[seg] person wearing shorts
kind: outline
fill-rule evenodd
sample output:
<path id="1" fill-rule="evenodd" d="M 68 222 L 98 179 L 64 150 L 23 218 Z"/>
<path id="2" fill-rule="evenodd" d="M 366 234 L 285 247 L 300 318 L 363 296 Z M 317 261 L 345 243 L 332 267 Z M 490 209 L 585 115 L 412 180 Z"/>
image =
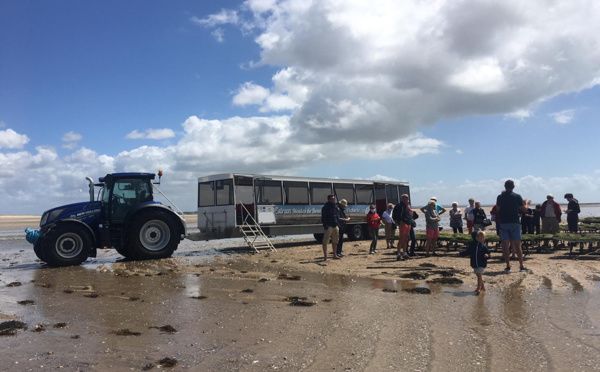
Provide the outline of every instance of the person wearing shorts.
<path id="1" fill-rule="evenodd" d="M 337 254 L 337 247 L 339 236 L 339 219 L 340 215 L 339 210 L 335 202 L 335 195 L 328 195 L 328 202 L 324 204 L 321 213 L 321 218 L 324 229 L 322 245 L 323 244 L 324 261 L 328 261 L 327 252 L 327 244 L 331 238 L 332 246 L 333 258 L 337 259 L 341 258 Z"/>
<path id="2" fill-rule="evenodd" d="M 510 274 L 510 247 L 516 253 L 520 266 L 520 271 L 526 272 L 528 270 L 524 267 L 523 260 L 523 256 L 521 246 L 521 227 L 519 219 L 519 211 L 525 212 L 527 208 L 522 197 L 518 194 L 513 192 L 514 188 L 514 181 L 509 179 L 505 183 L 505 191 L 498 196 L 496 203 L 498 207 L 498 217 L 502 224 L 500 235 L 502 243 L 503 254 L 506 264 L 505 272 Z"/>
<path id="3" fill-rule="evenodd" d="M 428 209 L 425 213 L 426 223 L 426 231 L 427 237 L 425 255 L 429 257 L 430 248 L 432 255 L 436 256 L 435 250 L 437 247 L 437 241 L 439 237 L 439 224 L 440 218 L 435 208 L 436 204 L 434 200 L 430 200 L 428 204 Z"/>
<path id="4" fill-rule="evenodd" d="M 397 260 L 399 261 L 404 259 L 408 259 L 408 255 L 407 251 L 408 247 L 408 239 L 413 221 L 412 215 L 412 211 L 410 207 L 408 194 L 402 194 L 400 202 L 393 208 L 392 217 L 398 226 L 399 234 L 399 241 L 397 245 Z"/>
<path id="5" fill-rule="evenodd" d="M 482 275 L 487 264 L 487 260 L 492 255 L 485 243 L 486 236 L 485 231 L 481 230 L 472 234 L 473 240 L 469 245 L 468 250 L 458 253 L 462 256 L 470 256 L 470 263 L 477 277 L 478 281 L 476 292 L 479 293 L 486 290 Z"/>

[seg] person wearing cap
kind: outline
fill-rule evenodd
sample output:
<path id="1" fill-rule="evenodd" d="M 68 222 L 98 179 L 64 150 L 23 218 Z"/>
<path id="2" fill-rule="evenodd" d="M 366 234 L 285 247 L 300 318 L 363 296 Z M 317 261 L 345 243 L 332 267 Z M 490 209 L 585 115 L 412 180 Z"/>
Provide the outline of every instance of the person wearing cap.
<path id="1" fill-rule="evenodd" d="M 511 273 L 510 262 L 510 247 L 516 253 L 520 266 L 520 271 L 526 272 L 528 270 L 524 267 L 523 260 L 523 255 L 521 245 L 521 227 L 519 217 L 519 211 L 527 211 L 523 198 L 518 194 L 513 191 L 515 186 L 514 181 L 509 179 L 504 183 L 505 189 L 497 198 L 496 204 L 498 212 L 497 217 L 501 220 L 500 238 L 502 242 L 503 257 L 506 263 L 505 273 Z"/>
<path id="2" fill-rule="evenodd" d="M 574 198 L 572 193 L 568 193 L 563 196 L 568 202 L 567 210 L 564 211 L 567 215 L 568 230 L 572 233 L 578 233 L 578 215 L 581 211 L 580 209 L 578 200 Z"/>
<path id="3" fill-rule="evenodd" d="M 429 202 L 434 201 L 435 203 L 435 211 L 436 211 L 438 215 L 440 215 L 446 212 L 446 209 L 442 206 L 437 203 L 437 199 L 434 195 L 430 200 L 427 205 L 423 206 L 420 210 L 424 213 L 426 213 L 426 212 L 429 208 L 428 209 Z"/>
<path id="4" fill-rule="evenodd" d="M 387 210 L 382 213 L 381 217 L 384 224 L 385 236 L 387 248 L 395 248 L 393 243 L 393 239 L 395 232 L 396 227 L 392 218 L 392 214 L 394 206 L 394 203 L 389 203 Z"/>
<path id="5" fill-rule="evenodd" d="M 348 204 L 346 199 L 342 199 L 338 202 L 339 216 L 338 214 L 339 227 L 338 225 L 339 231 L 339 237 L 337 245 L 337 253 L 338 257 L 346 256 L 342 253 L 343 243 L 343 236 L 345 232 L 347 222 L 350 221 L 350 218 L 346 216 L 345 210 Z"/>
<path id="6" fill-rule="evenodd" d="M 542 234 L 557 234 L 560 232 L 559 225 L 561 218 L 562 213 L 560 205 L 554 200 L 554 196 L 551 194 L 547 194 L 547 199 L 542 205 L 541 211 L 542 227 Z"/>

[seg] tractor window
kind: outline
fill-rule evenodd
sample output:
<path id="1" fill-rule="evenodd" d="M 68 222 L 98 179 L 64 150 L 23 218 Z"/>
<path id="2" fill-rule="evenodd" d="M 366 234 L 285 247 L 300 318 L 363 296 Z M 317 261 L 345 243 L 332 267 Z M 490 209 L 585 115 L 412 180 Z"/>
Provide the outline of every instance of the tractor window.
<path id="1" fill-rule="evenodd" d="M 152 200 L 152 195 L 148 181 L 143 179 L 120 179 L 115 182 L 113 186 L 112 201 L 112 220 L 123 220 L 128 211 L 139 204 Z"/>

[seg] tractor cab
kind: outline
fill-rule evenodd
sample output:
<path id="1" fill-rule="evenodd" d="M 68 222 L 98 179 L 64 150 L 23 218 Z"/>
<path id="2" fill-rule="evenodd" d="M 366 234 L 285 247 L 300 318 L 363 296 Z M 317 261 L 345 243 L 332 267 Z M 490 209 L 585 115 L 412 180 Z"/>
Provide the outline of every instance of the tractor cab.
<path id="1" fill-rule="evenodd" d="M 102 213 L 103 219 L 115 223 L 122 223 L 126 220 L 129 213 L 133 210 L 148 204 L 158 204 L 153 201 L 153 191 L 152 182 L 155 178 L 155 174 L 143 173 L 116 173 L 105 176 L 99 179 L 103 186 L 101 193 L 100 200 L 102 203 Z"/>

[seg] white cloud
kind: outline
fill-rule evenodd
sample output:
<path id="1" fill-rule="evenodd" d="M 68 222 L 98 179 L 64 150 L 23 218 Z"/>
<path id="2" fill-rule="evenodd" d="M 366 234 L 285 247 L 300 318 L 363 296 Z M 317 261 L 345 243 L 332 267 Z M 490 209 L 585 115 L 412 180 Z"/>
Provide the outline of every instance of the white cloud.
<path id="1" fill-rule="evenodd" d="M 125 136 L 126 139 L 148 139 L 159 140 L 171 138 L 175 137 L 175 133 L 172 129 L 166 128 L 161 129 L 148 129 L 144 132 L 140 132 L 136 129 Z"/>
<path id="2" fill-rule="evenodd" d="M 562 124 L 566 124 L 570 123 L 573 119 L 575 114 L 575 110 L 571 109 L 567 109 L 569 110 L 564 110 L 559 112 L 551 113 L 548 115 L 557 123 Z"/>
<path id="3" fill-rule="evenodd" d="M 8 128 L 8 129 L 0 131 L 0 149 L 6 148 L 9 149 L 19 149 L 23 148 L 23 146 L 29 142 L 29 137 L 25 135 L 17 133 L 12 129 Z"/>
<path id="4" fill-rule="evenodd" d="M 222 28 L 218 28 L 211 32 L 211 33 L 217 42 L 221 43 L 224 42 L 224 38 L 225 32 Z"/>
<path id="5" fill-rule="evenodd" d="M 269 96 L 270 92 L 269 90 L 259 85 L 257 85 L 251 82 L 246 82 L 238 88 L 237 92 L 233 98 L 233 103 L 240 106 L 253 105 L 261 105 L 268 96 Z"/>
<path id="6" fill-rule="evenodd" d="M 235 10 L 222 9 L 219 13 L 213 14 L 205 18 L 192 17 L 191 20 L 194 23 L 207 27 L 211 27 L 219 25 L 228 24 L 234 24 L 238 23 L 238 16 Z"/>
<path id="7" fill-rule="evenodd" d="M 260 113 L 291 111 L 293 127 L 309 142 L 323 138 L 343 136 L 350 141 L 369 141 L 391 133 L 397 138 L 414 134 L 424 125 L 474 115 L 504 115 L 522 120 L 532 116 L 531 107 L 554 96 L 589 88 L 600 83 L 597 67 L 600 63 L 600 50 L 588 46 L 597 44 L 600 31 L 600 2 L 561 2 L 549 4 L 544 0 L 495 2 L 470 0 L 460 1 L 376 0 L 372 2 L 328 0 L 316 1 L 293 0 L 281 1 L 245 1 L 236 11 L 236 24 L 245 31 L 251 30 L 261 51 L 259 60 L 251 62 L 251 66 L 274 65 L 280 69 L 273 77 L 273 84 L 252 92 L 242 89 L 234 98 L 234 104 L 258 106 Z M 204 25 L 218 24 L 213 19 L 228 19 L 222 11 L 205 19 Z M 365 128 L 375 128 L 370 138 L 364 138 Z M 283 78 L 292 73 L 293 79 Z"/>
<path id="8" fill-rule="evenodd" d="M 424 154 L 438 153 L 444 143 L 417 133 L 408 137 L 389 141 L 377 146 L 378 151 L 374 152 L 372 143 L 354 143 L 344 137 L 334 137 L 314 143 L 307 142 L 298 133 L 289 116 L 255 117 L 235 117 L 224 120 L 207 120 L 192 116 L 182 123 L 182 136 L 176 144 L 157 146 L 143 146 L 111 156 L 100 154 L 85 147 L 61 158 L 54 148 L 38 147 L 34 154 L 25 151 L 0 153 L 0 192 L 6 201 L 6 207 L 2 213 L 40 213 L 51 207 L 87 199 L 87 195 L 79 191 L 86 188 L 85 177 L 90 176 L 95 179 L 108 173 L 121 171 L 152 172 L 163 169 L 165 174 L 161 188 L 185 211 L 195 210 L 196 200 L 196 178 L 205 174 L 230 172 L 293 174 L 309 165 L 334 159 L 338 161 L 378 160 L 384 152 L 387 159 L 408 158 Z M 149 138 L 151 132 L 136 132 L 132 137 Z"/>
<path id="9" fill-rule="evenodd" d="M 69 131 L 63 135 L 62 140 L 62 141 L 66 143 L 62 146 L 63 148 L 72 150 L 78 147 L 78 142 L 82 140 L 82 135 L 78 133 L 72 132 L 74 131 Z"/>

